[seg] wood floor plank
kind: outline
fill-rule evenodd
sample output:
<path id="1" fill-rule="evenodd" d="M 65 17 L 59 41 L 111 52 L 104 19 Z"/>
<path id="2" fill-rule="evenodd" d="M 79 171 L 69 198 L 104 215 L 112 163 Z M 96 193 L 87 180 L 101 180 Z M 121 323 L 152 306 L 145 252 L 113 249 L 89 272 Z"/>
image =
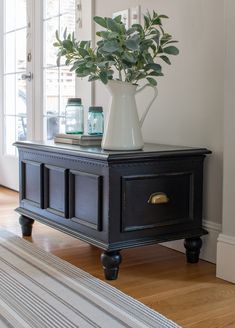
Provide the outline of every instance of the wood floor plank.
<path id="1" fill-rule="evenodd" d="M 159 245 L 153 245 L 145 247 L 125 250 L 122 251 L 123 259 L 120 269 L 120 275 L 118 280 L 109 283 L 119 289 L 173 320 L 184 327 L 191 328 L 235 328 L 235 285 L 226 282 L 216 278 L 215 273 L 215 265 L 201 260 L 198 264 L 187 264 L 183 254 Z M 99 249 L 39 223 L 35 222 L 33 230 L 33 236 L 27 239 L 39 247 L 75 265 L 97 277 L 103 280 L 103 274 L 99 258 L 101 253 Z M 18 222 L 18 215 L 13 211 L 18 205 L 18 193 L 0 187 L 0 227 L 9 230 L 21 237 L 21 231 Z"/>

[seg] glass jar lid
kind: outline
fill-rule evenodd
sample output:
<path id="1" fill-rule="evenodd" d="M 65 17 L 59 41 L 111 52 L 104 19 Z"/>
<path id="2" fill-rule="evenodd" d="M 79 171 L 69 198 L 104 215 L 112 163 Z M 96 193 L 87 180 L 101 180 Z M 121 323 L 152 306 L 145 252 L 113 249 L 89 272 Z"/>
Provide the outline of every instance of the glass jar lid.
<path id="1" fill-rule="evenodd" d="M 103 112 L 103 108 L 100 106 L 93 106 L 89 107 L 89 110 L 87 111 L 91 112 L 102 113 Z"/>
<path id="2" fill-rule="evenodd" d="M 82 103 L 81 98 L 68 98 L 67 103 L 69 105 L 81 105 Z"/>

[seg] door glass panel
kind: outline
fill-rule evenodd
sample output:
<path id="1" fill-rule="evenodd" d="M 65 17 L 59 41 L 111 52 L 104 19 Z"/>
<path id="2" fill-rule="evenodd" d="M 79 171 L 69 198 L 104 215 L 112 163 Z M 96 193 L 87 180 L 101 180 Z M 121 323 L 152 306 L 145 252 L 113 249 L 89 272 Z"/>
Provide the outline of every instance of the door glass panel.
<path id="1" fill-rule="evenodd" d="M 65 108 L 68 98 L 75 96 L 75 79 L 74 74 L 69 71 L 69 68 L 64 66 L 64 61 L 61 61 L 60 68 L 57 68 L 56 63 L 58 49 L 52 46 L 56 40 L 55 35 L 56 29 L 60 33 L 64 32 L 66 26 L 69 32 L 75 31 L 75 0 L 59 0 L 61 1 L 44 0 L 44 14 L 43 21 L 44 49 L 45 49 L 43 61 L 44 79 L 44 93 L 43 97 L 44 111 L 44 138 L 49 139 L 53 139 L 54 135 L 59 132 L 64 132 L 65 118 Z"/>
<path id="2" fill-rule="evenodd" d="M 54 16 L 58 16 L 59 14 L 59 0 L 46 0 L 48 1 L 44 1 L 44 18 L 52 17 Z"/>
<path id="3" fill-rule="evenodd" d="M 59 17 L 54 17 L 56 18 L 52 18 L 45 22 L 45 34 L 44 32 L 45 38 L 45 66 L 56 66 L 56 62 L 57 48 L 54 47 L 53 44 L 55 41 L 55 31 L 58 30 L 59 22 Z"/>
<path id="4" fill-rule="evenodd" d="M 67 103 L 67 99 L 72 95 L 74 94 L 75 86 L 75 76 L 74 72 L 70 72 L 70 68 L 66 66 L 64 66 L 60 68 L 60 101 L 61 115 L 65 115 L 65 108 Z"/>
<path id="5" fill-rule="evenodd" d="M 8 115 L 14 115 L 15 113 L 15 97 L 13 96 L 15 93 L 15 75 L 13 74 L 8 74 L 10 75 L 5 75 L 4 83 L 5 85 L 5 91 L 4 95 L 5 103 L 5 114 Z"/>
<path id="6" fill-rule="evenodd" d="M 15 5 L 16 0 L 6 0 L 5 3 L 5 32 L 7 32 L 11 31 L 15 29 L 15 18 L 16 14 Z"/>
<path id="7" fill-rule="evenodd" d="M 5 0 L 5 32 L 7 32 L 25 27 L 26 27 L 27 23 L 26 14 L 26 0 Z"/>
<path id="8" fill-rule="evenodd" d="M 26 81 L 21 79 L 21 74 L 17 74 L 15 77 L 16 89 L 16 93 L 15 97 L 16 101 L 16 115 L 22 115 L 26 116 L 27 112 L 26 92 Z"/>
<path id="9" fill-rule="evenodd" d="M 17 30 L 15 34 L 16 42 L 16 71 L 26 71 L 26 36 L 27 38 L 26 31 L 27 33 L 26 28 L 23 29 L 18 31 Z"/>
<path id="10" fill-rule="evenodd" d="M 54 116 L 59 114 L 59 68 L 49 68 L 45 70 L 45 89 L 44 93 L 45 97 L 45 114 L 50 116 L 54 115 Z"/>
<path id="11" fill-rule="evenodd" d="M 15 9 L 16 7 L 16 29 L 17 29 L 21 28 L 26 27 L 27 23 L 27 17 L 26 4 L 26 0 L 15 0 L 16 4 Z"/>
<path id="12" fill-rule="evenodd" d="M 5 73 L 10 73 L 15 72 L 16 68 L 15 52 L 15 32 L 10 32 L 5 35 Z"/>
<path id="13" fill-rule="evenodd" d="M 26 140 L 27 138 L 27 117 L 25 116 L 18 116 L 16 119 L 16 139 L 22 141 Z"/>

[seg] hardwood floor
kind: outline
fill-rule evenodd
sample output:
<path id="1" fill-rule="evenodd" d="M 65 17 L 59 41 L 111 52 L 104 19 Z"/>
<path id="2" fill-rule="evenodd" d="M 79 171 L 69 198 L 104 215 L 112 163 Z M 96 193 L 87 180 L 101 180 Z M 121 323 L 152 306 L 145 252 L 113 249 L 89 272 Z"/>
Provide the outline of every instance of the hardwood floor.
<path id="1" fill-rule="evenodd" d="M 121 265 L 119 279 L 113 282 L 107 282 L 176 322 L 183 327 L 197 328 L 206 328 L 235 327 L 235 285 L 223 281 L 215 277 L 215 265 L 202 261 L 197 264 L 186 264 L 184 255 L 159 245 L 131 249 L 122 251 L 123 261 Z M 41 248 L 50 252 L 90 273 L 98 278 L 103 279 L 103 274 L 99 258 L 101 251 L 96 248 L 60 232 L 35 222 L 32 238 L 26 238 Z M 18 204 L 18 193 L 0 187 L 0 227 L 21 236 L 21 231 L 18 222 L 18 216 L 13 210 Z"/>

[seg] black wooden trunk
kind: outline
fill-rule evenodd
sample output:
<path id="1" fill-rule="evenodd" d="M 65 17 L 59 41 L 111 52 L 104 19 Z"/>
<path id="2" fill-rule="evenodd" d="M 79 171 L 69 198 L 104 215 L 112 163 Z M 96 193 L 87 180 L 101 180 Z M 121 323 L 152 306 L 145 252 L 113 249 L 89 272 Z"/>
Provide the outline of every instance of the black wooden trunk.
<path id="1" fill-rule="evenodd" d="M 107 279 L 116 279 L 119 265 L 121 258 L 118 253 L 121 249 L 183 238 L 187 238 L 187 244 L 191 246 L 190 239 L 196 240 L 206 232 L 202 227 L 203 162 L 206 154 L 211 153 L 206 149 L 146 144 L 144 150 L 127 152 L 108 152 L 94 147 L 90 148 L 68 145 L 59 145 L 52 142 L 15 142 L 19 150 L 20 170 L 20 206 L 16 210 L 22 215 L 21 223 L 28 236 L 32 221 L 26 218 L 37 220 L 48 225 L 105 250 L 102 259 Z M 158 204 L 150 204 L 149 199 L 157 192 L 166 195 L 167 202 Z M 197 245 L 200 251 L 200 242 L 194 242 L 193 246 Z M 30 228 L 26 228 L 28 221 Z M 188 246 L 188 253 L 192 249 Z"/>

